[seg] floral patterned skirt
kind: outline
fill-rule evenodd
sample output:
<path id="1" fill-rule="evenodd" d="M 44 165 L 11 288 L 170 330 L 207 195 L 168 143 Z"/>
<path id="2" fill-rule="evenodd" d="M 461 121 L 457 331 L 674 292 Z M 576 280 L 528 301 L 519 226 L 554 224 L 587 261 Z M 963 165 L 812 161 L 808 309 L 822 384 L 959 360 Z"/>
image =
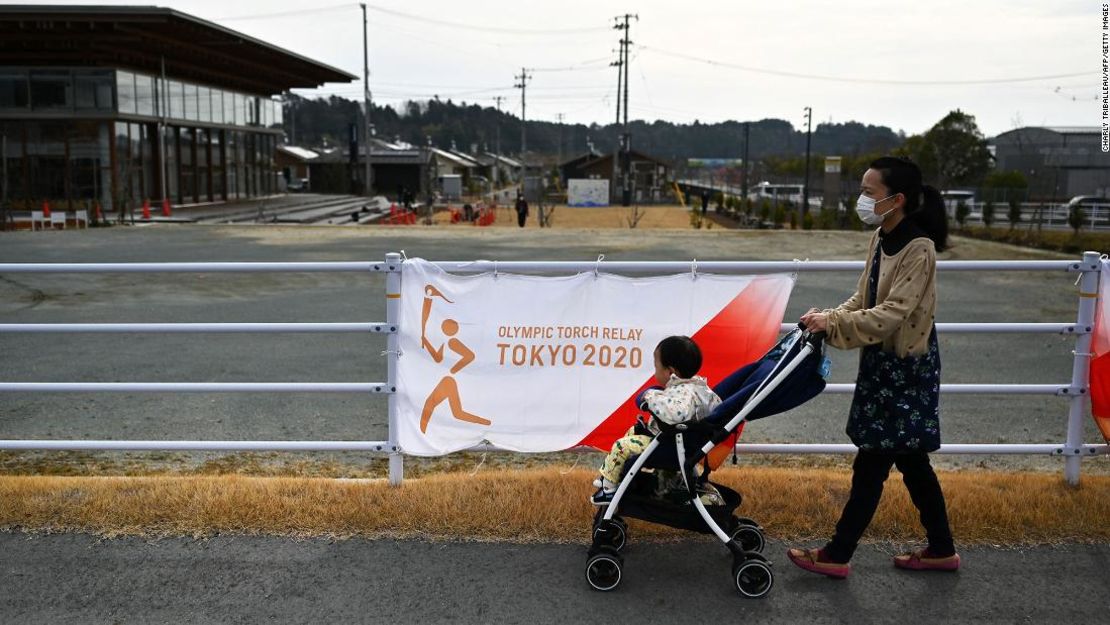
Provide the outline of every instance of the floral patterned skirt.
<path id="1" fill-rule="evenodd" d="M 928 350 L 925 354 L 900 358 L 895 354 L 883 351 L 879 345 L 868 346 L 862 349 L 854 396 L 849 415 L 846 432 L 854 444 L 863 450 L 890 453 L 934 451 L 940 447 L 939 391 L 941 366 L 935 326 L 930 335 Z"/>

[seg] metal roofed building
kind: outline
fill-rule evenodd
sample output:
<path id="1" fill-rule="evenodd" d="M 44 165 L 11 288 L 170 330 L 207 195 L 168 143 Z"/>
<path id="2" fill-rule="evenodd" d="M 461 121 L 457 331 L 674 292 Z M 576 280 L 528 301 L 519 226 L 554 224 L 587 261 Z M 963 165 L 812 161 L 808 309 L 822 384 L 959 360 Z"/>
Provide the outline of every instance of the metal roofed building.
<path id="1" fill-rule="evenodd" d="M 97 201 L 105 211 L 164 198 L 175 204 L 212 202 L 272 194 L 279 189 L 273 154 L 282 134 L 282 108 L 276 96 L 292 88 L 314 88 L 325 83 L 357 81 L 356 76 L 213 23 L 167 8 L 148 6 L 80 6 L 0 5 L 0 172 L 1 194 L 17 209 L 38 208 L 45 200 L 60 208 L 83 208 Z"/>
<path id="2" fill-rule="evenodd" d="M 1017 170 L 1028 179 L 1030 199 L 1062 201 L 1077 195 L 1095 195 L 1110 198 L 1110 154 L 1101 150 L 1101 129 L 1096 126 L 1084 127 L 1024 127 L 1002 133 L 988 141 L 995 157 L 995 167 L 1000 170 Z"/>

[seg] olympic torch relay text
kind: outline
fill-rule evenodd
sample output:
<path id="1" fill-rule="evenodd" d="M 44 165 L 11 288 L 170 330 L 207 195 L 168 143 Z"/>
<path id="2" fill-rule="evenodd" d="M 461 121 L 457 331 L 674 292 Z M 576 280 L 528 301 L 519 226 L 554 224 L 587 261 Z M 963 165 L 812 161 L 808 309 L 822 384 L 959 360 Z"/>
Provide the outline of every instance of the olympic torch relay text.
<path id="1" fill-rule="evenodd" d="M 612 327 L 606 326 L 515 326 L 503 325 L 498 327 L 498 338 L 518 339 L 519 342 L 497 342 L 498 364 L 503 367 L 591 367 L 640 368 L 644 363 L 643 348 L 640 344 L 644 333 L 643 328 Z M 556 339 L 573 340 L 579 342 L 547 342 Z"/>

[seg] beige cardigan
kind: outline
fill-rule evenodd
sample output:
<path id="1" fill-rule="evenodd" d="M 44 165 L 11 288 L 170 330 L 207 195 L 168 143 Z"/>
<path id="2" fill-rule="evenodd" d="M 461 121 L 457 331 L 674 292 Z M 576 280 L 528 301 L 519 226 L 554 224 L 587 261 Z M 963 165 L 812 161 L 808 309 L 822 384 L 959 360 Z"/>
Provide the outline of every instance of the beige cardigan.
<path id="1" fill-rule="evenodd" d="M 877 229 L 871 239 L 865 268 L 859 279 L 855 293 L 837 308 L 823 310 L 827 315 L 827 344 L 843 349 L 852 349 L 881 342 L 883 351 L 893 352 L 900 357 L 924 354 L 928 348 L 929 337 L 935 319 L 936 303 L 936 254 L 933 242 L 925 237 L 915 238 L 896 254 L 891 257 L 881 252 L 880 271 L 877 288 L 877 301 L 873 307 L 863 310 L 872 260 L 880 240 Z"/>

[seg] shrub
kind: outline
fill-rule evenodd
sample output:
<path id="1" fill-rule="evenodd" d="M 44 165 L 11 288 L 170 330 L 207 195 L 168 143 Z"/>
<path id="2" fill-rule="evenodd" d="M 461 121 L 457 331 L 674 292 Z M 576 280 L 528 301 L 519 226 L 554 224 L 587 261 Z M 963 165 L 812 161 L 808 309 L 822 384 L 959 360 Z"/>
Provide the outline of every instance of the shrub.
<path id="1" fill-rule="evenodd" d="M 966 220 L 970 213 L 970 209 L 966 203 L 961 201 L 957 204 L 955 217 L 958 224 L 961 229 L 965 228 Z"/>
<path id="2" fill-rule="evenodd" d="M 1021 208 L 1020 203 L 1016 200 L 1009 200 L 1008 218 L 1010 223 L 1010 229 L 1012 230 L 1021 220 Z"/>
<path id="3" fill-rule="evenodd" d="M 1073 230 L 1075 235 L 1078 236 L 1086 217 L 1085 213 L 1081 206 L 1074 206 L 1069 213 L 1068 218 L 1068 224 Z"/>

